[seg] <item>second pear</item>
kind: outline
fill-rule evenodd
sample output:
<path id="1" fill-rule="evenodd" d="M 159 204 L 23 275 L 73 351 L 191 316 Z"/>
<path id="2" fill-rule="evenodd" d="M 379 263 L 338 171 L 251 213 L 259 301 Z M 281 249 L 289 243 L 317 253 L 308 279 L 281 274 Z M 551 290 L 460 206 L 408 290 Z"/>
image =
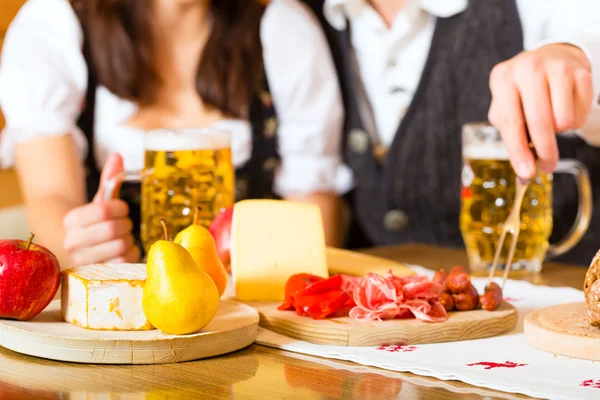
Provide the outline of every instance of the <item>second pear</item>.
<path id="1" fill-rule="evenodd" d="M 177 234 L 173 242 L 185 248 L 190 254 L 199 268 L 208 274 L 213 280 L 217 287 L 220 297 L 225 291 L 228 280 L 226 270 L 218 255 L 214 239 L 208 229 L 198 223 L 198 217 L 199 213 L 197 208 L 194 216 L 194 220 L 192 224 Z"/>

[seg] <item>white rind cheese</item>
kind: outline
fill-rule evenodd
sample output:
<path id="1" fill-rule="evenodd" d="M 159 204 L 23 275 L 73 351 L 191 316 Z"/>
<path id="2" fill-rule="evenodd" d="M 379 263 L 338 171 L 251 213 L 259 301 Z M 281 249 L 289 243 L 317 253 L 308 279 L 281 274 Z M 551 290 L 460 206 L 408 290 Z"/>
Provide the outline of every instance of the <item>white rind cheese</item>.
<path id="1" fill-rule="evenodd" d="M 102 330 L 147 330 L 154 329 L 145 317 L 142 307 L 142 296 L 146 275 L 146 264 L 95 264 L 70 269 L 63 272 L 61 299 L 61 307 L 62 317 L 65 321 L 87 329 Z"/>
<path id="2" fill-rule="evenodd" d="M 300 273 L 308 273 L 327 278 L 327 273 L 325 237 L 320 209 L 317 205 L 278 200 L 245 200 L 235 203 L 232 222 L 231 245 L 231 261 L 236 299 L 243 301 L 284 301 L 285 285 L 290 276 Z"/>

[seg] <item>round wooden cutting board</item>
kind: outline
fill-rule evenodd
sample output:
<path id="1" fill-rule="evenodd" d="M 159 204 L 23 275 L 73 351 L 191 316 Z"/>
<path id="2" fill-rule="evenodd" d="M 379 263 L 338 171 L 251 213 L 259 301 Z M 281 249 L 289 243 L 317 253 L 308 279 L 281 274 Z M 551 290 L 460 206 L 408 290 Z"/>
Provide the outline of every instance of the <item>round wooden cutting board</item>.
<path id="1" fill-rule="evenodd" d="M 414 319 L 402 319 L 382 321 L 360 321 L 348 317 L 317 320 L 304 316 L 298 316 L 294 311 L 279 311 L 274 303 L 253 302 L 248 304 L 257 309 L 260 315 L 260 325 L 265 328 L 296 339 L 318 344 L 326 344 L 344 346 L 375 346 L 399 344 L 409 345 L 447 342 L 482 338 L 494 336 L 511 331 L 516 325 L 518 318 L 518 312 L 513 306 L 505 302 L 495 311 L 476 310 L 472 311 L 450 312 L 448 320 L 441 323 L 429 323 Z"/>
<path id="2" fill-rule="evenodd" d="M 54 301 L 39 315 L 33 321 L 25 322 L 10 320 L 0 320 L 0 346 L 23 354 L 61 361 L 104 364 L 156 364 L 188 361 L 215 356 L 235 351 L 248 346 L 254 342 L 258 331 L 259 316 L 255 309 L 243 304 L 222 300 L 214 319 L 199 333 L 188 335 L 166 335 L 157 330 L 143 331 L 107 331 L 89 330 L 64 322 L 60 315 L 60 301 Z"/>
<path id="3" fill-rule="evenodd" d="M 524 332 L 527 342 L 536 348 L 559 355 L 588 360 L 600 361 L 600 328 L 596 328 L 589 325 L 584 316 L 584 302 L 580 303 L 572 303 L 554 306 L 535 311 L 527 315 L 524 322 Z"/>

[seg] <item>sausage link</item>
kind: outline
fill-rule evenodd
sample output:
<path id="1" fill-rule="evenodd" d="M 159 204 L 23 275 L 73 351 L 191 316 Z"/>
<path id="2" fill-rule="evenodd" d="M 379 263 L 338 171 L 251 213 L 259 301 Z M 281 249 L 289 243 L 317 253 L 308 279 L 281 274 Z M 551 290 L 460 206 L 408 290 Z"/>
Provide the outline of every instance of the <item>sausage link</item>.
<path id="1" fill-rule="evenodd" d="M 480 301 L 483 309 L 490 311 L 494 310 L 499 306 L 503 299 L 503 295 L 501 287 L 495 282 L 491 282 L 491 283 L 487 285 L 485 289 L 485 293 L 481 296 Z"/>
<path id="2" fill-rule="evenodd" d="M 442 287 L 442 292 L 446 292 L 447 291 L 447 287 L 446 280 L 447 282 L 448 273 L 444 270 L 446 269 L 441 269 L 435 273 L 433 277 L 432 281 L 438 283 L 443 286 Z"/>
<path id="3" fill-rule="evenodd" d="M 446 281 L 447 288 L 454 294 L 465 292 L 471 284 L 470 277 L 466 270 L 461 266 L 454 266 L 451 270 Z"/>
<path id="4" fill-rule="evenodd" d="M 446 292 L 442 292 L 440 296 L 440 303 L 445 307 L 446 311 L 450 311 L 454 309 L 454 300 L 451 294 L 450 294 Z"/>
<path id="5" fill-rule="evenodd" d="M 452 295 L 456 309 L 462 311 L 468 311 L 476 309 L 479 304 L 479 295 L 475 287 L 470 283 L 466 291 Z"/>

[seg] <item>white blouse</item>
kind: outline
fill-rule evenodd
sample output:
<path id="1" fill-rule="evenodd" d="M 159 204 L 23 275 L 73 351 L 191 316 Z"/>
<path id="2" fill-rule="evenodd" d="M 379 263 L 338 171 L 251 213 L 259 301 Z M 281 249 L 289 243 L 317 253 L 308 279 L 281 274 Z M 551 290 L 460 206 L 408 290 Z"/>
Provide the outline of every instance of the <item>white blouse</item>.
<path id="1" fill-rule="evenodd" d="M 262 19 L 260 31 L 266 73 L 278 119 L 278 152 L 282 160 L 276 174 L 274 192 L 282 196 L 299 195 L 320 191 L 343 193 L 350 189 L 352 182 L 351 170 L 341 162 L 341 141 L 344 113 L 338 81 L 326 40 L 317 20 L 305 5 L 296 0 L 271 0 Z M 15 144 L 42 136 L 71 134 L 76 142 L 81 160 L 85 158 L 88 148 L 85 137 L 77 126 L 87 87 L 87 68 L 81 51 L 83 39 L 81 26 L 68 0 L 28 0 L 10 26 L 5 38 L 0 68 L 0 104 L 6 119 L 6 127 L 0 135 L 0 168 L 13 166 Z M 109 154 L 117 151 L 123 156 L 126 170 L 137 171 L 143 167 L 143 142 L 144 132 L 124 125 L 137 109 L 135 104 L 117 97 L 101 85 L 97 90 L 94 147 L 97 166 L 101 169 Z M 229 119 L 215 124 L 232 132 L 232 150 L 234 166 L 241 167 L 249 160 L 252 150 L 252 136 L 249 121 Z"/>

